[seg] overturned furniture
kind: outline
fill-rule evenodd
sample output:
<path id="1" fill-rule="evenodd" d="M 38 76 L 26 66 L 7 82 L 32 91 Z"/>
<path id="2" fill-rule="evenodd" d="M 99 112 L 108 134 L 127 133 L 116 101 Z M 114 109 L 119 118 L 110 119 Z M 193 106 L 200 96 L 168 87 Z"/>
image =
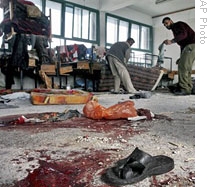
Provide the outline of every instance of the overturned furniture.
<path id="1" fill-rule="evenodd" d="M 138 90 L 141 90 L 154 91 L 158 85 L 163 76 L 164 72 L 161 68 L 157 67 L 146 68 L 141 66 L 129 65 L 127 67 L 131 77 L 131 79 L 135 88 Z"/>
<path id="2" fill-rule="evenodd" d="M 161 68 L 157 67 L 148 67 L 148 68 L 136 65 L 137 64 L 128 64 L 127 67 L 129 73 L 133 84 L 136 89 L 138 90 L 142 90 L 151 91 L 155 90 L 163 76 L 164 72 Z M 112 75 L 111 71 L 108 65 L 109 64 L 105 64 L 101 65 L 101 75 L 98 84 L 98 91 L 109 91 L 114 88 L 114 79 Z"/>

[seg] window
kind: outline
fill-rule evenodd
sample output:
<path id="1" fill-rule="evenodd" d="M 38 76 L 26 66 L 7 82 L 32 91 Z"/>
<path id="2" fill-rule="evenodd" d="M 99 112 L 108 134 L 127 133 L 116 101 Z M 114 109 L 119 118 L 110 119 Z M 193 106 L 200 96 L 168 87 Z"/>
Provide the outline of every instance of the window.
<path id="1" fill-rule="evenodd" d="M 80 41 L 94 43 L 99 43 L 98 39 L 99 27 L 97 27 L 99 16 L 98 12 L 94 10 L 73 4 L 67 3 L 65 7 L 65 34 L 64 34 L 66 39 L 70 39 L 74 41 Z"/>
<path id="2" fill-rule="evenodd" d="M 150 29 L 148 27 L 142 26 L 141 29 L 141 41 L 142 39 L 141 44 L 141 49 L 148 50 L 150 49 L 150 41 L 151 43 L 150 36 Z"/>
<path id="3" fill-rule="evenodd" d="M 111 44 L 116 42 L 119 41 L 124 41 L 128 38 L 129 32 L 129 22 L 122 20 L 120 20 L 117 18 L 109 16 L 107 16 L 107 23 L 106 28 L 107 38 L 107 43 Z"/>
<path id="4" fill-rule="evenodd" d="M 118 20 L 116 18 L 110 17 L 108 15 L 107 20 L 107 25 L 106 29 L 107 37 L 106 36 L 107 40 L 107 43 L 113 43 L 117 42 L 118 29 L 117 31 Z"/>
<path id="5" fill-rule="evenodd" d="M 89 26 L 90 30 L 89 33 L 89 39 L 95 41 L 97 40 L 97 14 L 94 12 L 90 12 L 90 21 Z"/>
<path id="6" fill-rule="evenodd" d="M 75 41 L 81 42 L 85 42 L 91 44 L 99 44 L 99 26 L 98 28 L 99 22 L 99 11 L 94 9 L 89 8 L 66 1 L 56 0 L 34 0 L 34 2 L 41 10 L 42 6 L 44 6 L 45 14 L 46 16 L 50 15 L 50 10 L 51 12 L 51 28 L 52 38 L 56 38 L 56 42 L 57 41 L 59 37 L 63 41 L 65 46 L 67 39 L 69 44 L 70 40 L 71 41 L 75 43 Z"/>
<path id="7" fill-rule="evenodd" d="M 82 23 L 81 16 L 82 18 L 81 13 L 82 13 L 81 9 L 76 7 L 74 10 L 75 11 L 74 16 L 74 29 L 73 36 L 79 38 L 81 38 L 81 30 L 82 28 L 81 27 Z"/>
<path id="8" fill-rule="evenodd" d="M 57 35 L 61 35 L 61 11 L 62 13 L 61 8 L 61 3 L 54 2 L 49 0 L 47 0 L 46 3 L 46 7 L 45 12 L 46 16 L 50 14 L 50 9 L 51 11 L 51 30 L 52 34 Z"/>
<path id="9" fill-rule="evenodd" d="M 140 48 L 140 26 L 136 24 L 132 24 L 131 27 L 131 36 L 135 41 L 135 42 L 132 47 L 135 48 Z"/>
<path id="10" fill-rule="evenodd" d="M 75 7 L 74 9 L 74 13 L 73 32 L 73 36 L 74 38 L 78 38 L 86 40 L 96 41 L 97 39 L 97 15 L 95 12 L 87 10 L 88 9 L 78 8 L 80 7 Z"/>
<path id="11" fill-rule="evenodd" d="M 3 10 L 4 9 L 0 8 L 0 20 L 2 21 L 4 19 L 3 14 Z M 0 40 L 0 47 L 2 44 L 2 39 L 3 37 L 1 35 Z"/>
<path id="12" fill-rule="evenodd" d="M 129 23 L 125 21 L 120 20 L 119 25 L 119 41 L 124 41 L 128 38 L 129 28 Z"/>
<path id="13" fill-rule="evenodd" d="M 88 39 L 88 30 L 89 16 L 89 11 L 88 10 L 84 10 L 83 8 L 82 13 L 82 27 L 83 25 L 82 30 L 82 38 L 84 39 Z"/>
<path id="14" fill-rule="evenodd" d="M 130 20 L 109 14 L 106 14 L 106 47 L 108 48 L 114 43 L 118 41 L 125 41 L 128 37 L 132 37 L 135 41 L 135 42 L 132 46 L 133 51 L 139 51 L 145 53 L 145 52 L 150 53 L 152 53 L 152 27 Z M 139 57 L 139 52 L 138 55 Z"/>
<path id="15" fill-rule="evenodd" d="M 66 7 L 65 16 L 65 37 L 68 38 L 72 38 L 72 33 L 73 19 L 73 7 Z"/>

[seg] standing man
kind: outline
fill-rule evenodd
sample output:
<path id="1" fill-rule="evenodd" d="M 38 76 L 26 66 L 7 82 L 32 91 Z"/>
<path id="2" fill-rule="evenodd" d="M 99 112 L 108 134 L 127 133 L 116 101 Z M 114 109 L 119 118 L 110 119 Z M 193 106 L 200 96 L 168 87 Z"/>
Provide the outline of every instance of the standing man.
<path id="1" fill-rule="evenodd" d="M 106 58 L 109 64 L 112 74 L 114 77 L 114 92 L 112 93 L 119 93 L 120 91 L 120 84 L 121 82 L 128 93 L 135 93 L 137 92 L 132 83 L 131 80 L 129 73 L 126 67 L 128 61 L 130 57 L 131 49 L 131 47 L 135 42 L 133 38 L 129 38 L 124 42 L 118 42 L 114 43 L 108 51 L 106 55 Z"/>
<path id="2" fill-rule="evenodd" d="M 179 89 L 175 91 L 175 95 L 187 95 L 191 94 L 192 88 L 193 88 L 191 76 L 192 68 L 195 58 L 195 33 L 193 29 L 186 23 L 181 21 L 174 23 L 169 17 L 165 17 L 162 21 L 163 25 L 168 29 L 173 31 L 174 38 L 170 40 L 167 39 L 163 42 L 167 45 L 170 45 L 174 43 L 176 43 L 180 46 L 181 52 L 180 58 L 177 60 L 178 68 L 178 83 Z"/>

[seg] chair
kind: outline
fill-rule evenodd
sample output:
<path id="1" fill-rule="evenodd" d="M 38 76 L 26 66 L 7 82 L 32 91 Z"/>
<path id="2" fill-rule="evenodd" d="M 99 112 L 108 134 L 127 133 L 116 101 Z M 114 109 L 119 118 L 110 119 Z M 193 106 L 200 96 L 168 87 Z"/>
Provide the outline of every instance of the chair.
<path id="1" fill-rule="evenodd" d="M 62 78 L 65 78 L 65 86 L 69 85 L 68 84 L 68 78 L 73 70 L 72 65 L 71 65 L 68 63 L 61 63 L 61 61 L 57 62 L 58 66 L 57 67 L 58 69 L 59 83 L 60 88 L 64 87 L 62 85 Z"/>
<path id="2" fill-rule="evenodd" d="M 42 79 L 45 81 L 47 88 L 54 88 L 58 86 L 56 85 L 55 85 L 54 81 L 54 77 L 58 77 L 58 74 L 57 63 L 53 64 L 42 64 L 40 69 L 39 73 Z M 49 80 L 49 77 L 51 77 L 51 80 Z"/>

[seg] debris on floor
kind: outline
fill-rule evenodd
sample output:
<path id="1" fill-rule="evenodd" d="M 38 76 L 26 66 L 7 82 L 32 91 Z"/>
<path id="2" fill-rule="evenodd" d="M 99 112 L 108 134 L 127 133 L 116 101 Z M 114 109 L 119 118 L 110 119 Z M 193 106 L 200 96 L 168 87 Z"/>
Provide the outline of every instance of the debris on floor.
<path id="1" fill-rule="evenodd" d="M 109 184 L 101 180 L 101 176 L 105 173 L 107 168 L 112 168 L 117 161 L 121 160 L 131 153 L 134 148 L 138 147 L 143 150 L 152 155 L 166 155 L 173 158 L 175 166 L 173 170 L 163 174 L 146 178 L 139 182 L 127 186 L 130 187 L 148 186 L 153 187 L 169 187 L 173 186 L 188 187 L 195 187 L 194 151 L 195 147 L 194 142 L 194 96 L 189 96 L 177 98 L 170 94 L 157 93 L 152 96 L 152 99 L 132 100 L 135 104 L 135 109 L 138 117 L 145 118 L 140 120 L 135 119 L 129 120 L 128 118 L 120 119 L 92 119 L 85 117 L 82 111 L 84 105 L 78 106 L 69 105 L 43 106 L 33 106 L 29 100 L 25 101 L 10 102 L 21 108 L 2 110 L 0 118 L 0 135 L 1 139 L 0 148 L 1 161 L 0 174 L 0 186 L 17 187 L 57 186 L 62 187 L 112 187 Z M 102 106 L 108 108 L 118 102 L 127 101 L 129 95 L 113 95 L 105 93 L 97 95 L 98 99 Z M 14 124 L 18 118 L 25 123 Z"/>
<path id="2" fill-rule="evenodd" d="M 28 99 L 30 98 L 30 94 L 25 92 L 15 92 L 13 93 L 12 93 L 0 96 L 1 99 L 12 101 L 11 100 L 19 99 L 23 100 Z"/>
<path id="3" fill-rule="evenodd" d="M 52 121 L 62 121 L 75 117 L 82 117 L 83 113 L 82 115 L 78 110 L 73 110 L 69 109 L 67 110 L 66 110 L 62 113 L 57 113 L 59 114 L 55 117 L 54 117 Z"/>
<path id="4" fill-rule="evenodd" d="M 99 104 L 98 101 L 94 100 L 90 100 L 92 101 L 87 102 L 84 107 L 83 110 L 84 115 L 88 118 L 95 119 L 126 119 L 129 117 L 135 117 L 137 116 L 137 112 L 134 106 L 134 102 L 132 101 L 127 100 L 127 101 L 120 102 L 111 106 L 107 108 Z"/>
<path id="5" fill-rule="evenodd" d="M 30 114 L 28 118 L 26 115 L 22 115 L 12 119 L 0 121 L 3 126 L 9 125 L 26 124 L 34 124 L 47 122 L 56 122 L 68 120 L 74 118 L 82 118 L 80 117 L 86 118 L 86 117 L 91 119 L 92 118 L 88 115 L 93 115 L 93 119 L 102 119 L 106 120 L 121 119 L 126 119 L 129 121 L 149 120 L 158 119 L 165 119 L 171 121 L 172 119 L 164 115 L 154 114 L 150 111 L 151 110 L 141 108 L 139 109 L 132 108 L 132 111 L 131 111 L 127 110 L 125 114 L 124 110 L 125 112 L 125 107 L 130 107 L 130 100 L 129 105 L 123 105 L 127 103 L 127 100 L 126 102 L 122 102 L 118 104 L 114 105 L 106 110 L 103 114 L 104 115 L 108 115 L 102 118 L 102 112 L 97 109 L 88 108 L 88 110 L 92 109 L 92 113 L 91 111 L 87 111 L 87 107 L 90 103 L 90 101 L 84 108 L 84 113 L 86 113 L 86 115 L 81 113 L 77 110 L 67 109 L 63 112 L 59 113 L 57 112 L 46 113 L 34 114 Z M 126 116 L 132 113 L 130 112 L 134 112 L 138 115 L 131 117 Z M 124 112 L 121 113 L 117 113 L 120 111 L 119 110 Z M 91 102 L 92 105 L 92 100 Z M 102 107 L 104 106 L 99 106 Z"/>
<path id="6" fill-rule="evenodd" d="M 19 108 L 19 106 L 13 105 L 8 104 L 3 102 L 0 102 L 0 109 L 4 109 L 13 108 Z"/>
<path id="7" fill-rule="evenodd" d="M 144 91 L 140 90 L 139 93 L 133 94 L 135 95 L 128 97 L 131 99 L 137 99 L 144 98 L 148 99 L 152 96 L 152 92 L 150 91 Z"/>

